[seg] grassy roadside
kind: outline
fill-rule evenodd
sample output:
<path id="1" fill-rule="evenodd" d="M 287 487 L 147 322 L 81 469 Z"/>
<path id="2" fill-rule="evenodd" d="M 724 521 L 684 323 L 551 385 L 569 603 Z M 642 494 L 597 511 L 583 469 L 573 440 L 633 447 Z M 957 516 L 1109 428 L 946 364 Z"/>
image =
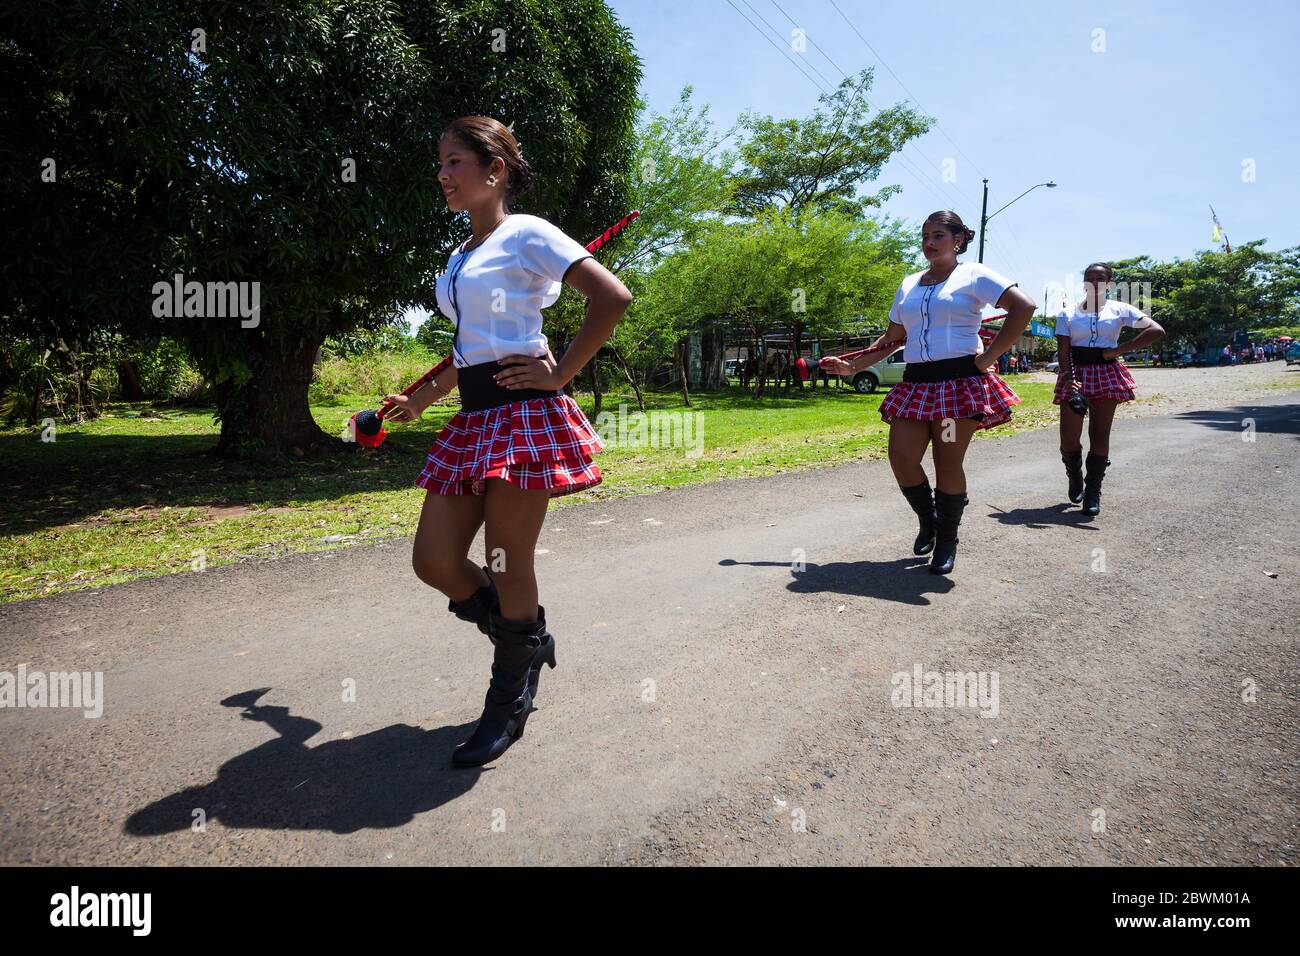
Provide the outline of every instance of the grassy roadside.
<path id="1" fill-rule="evenodd" d="M 256 558 L 338 547 L 413 534 L 423 495 L 412 483 L 437 432 L 455 410 L 454 404 L 430 408 L 422 421 L 394 432 L 379 453 L 344 454 L 332 460 L 305 460 L 272 470 L 223 461 L 207 454 L 219 431 L 209 410 L 154 409 L 146 405 L 111 405 L 103 418 L 83 426 L 61 426 L 55 442 L 42 442 L 34 429 L 0 430 L 0 472 L 11 506 L 0 515 L 0 603 Z M 727 391 L 692 396 L 699 439 L 694 447 L 638 447 L 614 441 L 598 459 L 606 480 L 594 490 L 556 500 L 552 507 L 652 492 L 680 485 L 770 474 L 884 456 L 887 431 L 877 412 L 884 393 L 860 397 L 847 389 L 818 389 L 798 397 L 777 395 L 757 401 Z M 1050 384 L 1016 378 L 1011 383 L 1024 402 L 1012 423 L 980 437 L 996 437 L 1055 423 Z M 312 408 L 323 429 L 335 435 L 367 397 L 353 396 Z M 617 424 L 622 403 L 628 415 L 637 409 L 631 394 L 607 394 L 604 407 Z M 679 395 L 647 395 L 648 409 L 682 413 Z M 579 399 L 590 416 L 590 396 Z"/>

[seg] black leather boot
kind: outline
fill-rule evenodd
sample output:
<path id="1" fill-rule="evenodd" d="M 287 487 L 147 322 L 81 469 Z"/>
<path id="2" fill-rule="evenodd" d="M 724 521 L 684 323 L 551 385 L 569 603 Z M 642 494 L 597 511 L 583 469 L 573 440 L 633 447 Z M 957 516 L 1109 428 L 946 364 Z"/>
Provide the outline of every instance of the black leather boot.
<path id="1" fill-rule="evenodd" d="M 471 737 L 453 752 L 453 763 L 460 767 L 480 766 L 498 758 L 517 740 L 522 737 L 532 705 L 529 683 L 532 662 L 544 644 L 545 627 L 539 622 L 519 622 L 507 620 L 494 613 L 489 618 L 489 637 L 495 646 L 490 686 L 485 697 L 484 710 Z"/>
<path id="2" fill-rule="evenodd" d="M 544 664 L 548 664 L 552 669 L 556 667 L 555 642 L 546 625 L 545 610 L 544 606 L 538 605 L 538 621 L 541 643 L 536 652 L 531 665 L 529 679 L 529 690 L 535 704 L 537 698 L 540 672 Z"/>
<path id="3" fill-rule="evenodd" d="M 935 490 L 936 523 L 936 537 L 934 550 L 929 568 L 931 574 L 949 574 L 953 570 L 958 540 L 957 533 L 963 512 L 968 500 L 965 494 L 949 494 Z"/>
<path id="4" fill-rule="evenodd" d="M 1089 516 L 1097 516 L 1100 512 L 1101 487 L 1107 467 L 1110 463 L 1109 459 L 1104 456 L 1094 454 L 1090 452 L 1086 457 L 1087 469 L 1083 499 L 1082 513 Z"/>
<path id="5" fill-rule="evenodd" d="M 1071 503 L 1078 503 L 1083 499 L 1084 491 L 1083 456 L 1081 450 L 1072 455 L 1062 454 L 1062 460 L 1065 465 L 1068 481 L 1068 496 Z"/>
<path id="6" fill-rule="evenodd" d="M 479 588 L 473 595 L 461 602 L 449 601 L 448 610 L 460 619 L 476 624 L 481 633 L 488 635 L 488 615 L 500 612 L 498 592 L 488 570 L 485 566 L 484 571 L 488 576 L 488 585 Z"/>
<path id="7" fill-rule="evenodd" d="M 917 485 L 906 487 L 900 486 L 900 489 L 919 519 L 919 531 L 913 547 L 914 555 L 926 555 L 934 548 L 935 528 L 935 508 L 932 490 L 927 478 Z"/>
<path id="8" fill-rule="evenodd" d="M 463 620 L 475 623 L 483 634 L 489 635 L 489 615 L 500 613 L 499 594 L 488 567 L 482 567 L 490 582 L 463 602 L 449 601 L 448 610 Z M 549 664 L 553 669 L 556 665 L 554 637 L 547 632 L 532 665 L 529 680 L 530 691 L 535 701 L 537 696 L 540 671 L 544 664 Z M 545 629 L 545 608 L 538 605 L 538 619 Z"/>

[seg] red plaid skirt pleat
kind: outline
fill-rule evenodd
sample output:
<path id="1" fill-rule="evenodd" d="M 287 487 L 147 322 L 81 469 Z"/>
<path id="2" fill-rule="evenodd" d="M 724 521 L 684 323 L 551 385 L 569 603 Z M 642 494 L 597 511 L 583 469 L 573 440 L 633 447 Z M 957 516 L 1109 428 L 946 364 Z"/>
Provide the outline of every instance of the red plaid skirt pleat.
<path id="1" fill-rule="evenodd" d="M 1075 379 L 1080 383 L 1080 392 L 1089 400 L 1109 400 L 1119 402 L 1132 401 L 1135 397 L 1136 384 L 1126 366 L 1119 360 L 1108 363 L 1075 366 L 1073 370 Z M 1071 389 L 1070 381 L 1058 377 L 1053 400 L 1056 405 L 1068 400 Z"/>
<path id="2" fill-rule="evenodd" d="M 573 493 L 601 483 L 602 475 L 590 456 L 603 450 L 604 445 L 575 401 L 568 395 L 529 399 L 483 410 L 457 413 L 444 427 L 427 456 L 426 465 L 415 483 L 421 488 L 444 495 L 484 494 L 487 478 L 501 478 L 523 489 L 549 489 L 552 497 Z"/>
<path id="3" fill-rule="evenodd" d="M 1013 407 L 1022 401 L 996 373 L 988 372 L 982 375 L 969 376 L 930 383 L 901 382 L 892 388 L 880 406 L 881 418 L 887 422 L 902 419 L 929 421 L 979 418 L 981 428 L 990 428 L 1011 420 Z"/>

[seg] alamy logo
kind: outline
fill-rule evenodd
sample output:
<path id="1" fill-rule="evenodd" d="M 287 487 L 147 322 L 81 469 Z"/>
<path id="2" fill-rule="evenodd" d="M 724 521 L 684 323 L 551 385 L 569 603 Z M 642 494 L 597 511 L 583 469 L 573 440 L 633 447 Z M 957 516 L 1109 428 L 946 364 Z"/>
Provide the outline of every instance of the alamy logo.
<path id="1" fill-rule="evenodd" d="M 81 893 L 78 886 L 72 885 L 70 893 L 56 893 L 51 898 L 50 925 L 57 927 L 132 927 L 134 936 L 148 936 L 151 929 L 151 893 Z"/>
<path id="2" fill-rule="evenodd" d="M 17 672 L 0 671 L 0 708 L 8 707 L 27 708 L 64 707 L 82 710 L 85 718 L 99 718 L 103 712 L 103 672 L 28 672 L 25 665 L 19 665 Z"/>
<path id="3" fill-rule="evenodd" d="M 158 318 L 214 318 L 239 317 L 242 328 L 256 328 L 260 323 L 260 282 L 185 282 L 183 273 L 176 273 L 172 282 L 160 281 L 154 284 L 152 291 L 155 296 L 152 309 L 153 315 Z"/>
<path id="4" fill-rule="evenodd" d="M 601 411 L 593 424 L 595 432 L 606 446 L 625 448 L 683 448 L 685 458 L 699 458 L 703 453 L 703 414 L 699 412 L 666 411 L 634 412 L 629 414 L 627 405 L 621 402 L 616 413 Z"/>
<path id="5" fill-rule="evenodd" d="M 922 664 L 917 663 L 911 672 L 895 672 L 890 680 L 893 687 L 891 702 L 894 707 L 919 707 L 978 708 L 981 717 L 997 718 L 999 709 L 999 672 L 949 672 L 925 671 Z"/>

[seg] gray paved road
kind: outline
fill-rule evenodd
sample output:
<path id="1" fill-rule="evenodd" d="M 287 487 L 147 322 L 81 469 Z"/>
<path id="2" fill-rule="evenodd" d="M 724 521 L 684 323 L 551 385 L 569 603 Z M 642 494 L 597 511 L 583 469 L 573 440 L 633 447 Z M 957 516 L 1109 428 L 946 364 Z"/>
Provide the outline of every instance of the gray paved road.
<path id="1" fill-rule="evenodd" d="M 447 757 L 479 712 L 490 646 L 409 575 L 406 543 L 236 566 L 0 608 L 0 669 L 104 671 L 105 715 L 92 720 L 66 710 L 0 709 L 0 863 L 241 863 L 756 862 L 1283 863 L 1295 861 L 1300 783 L 1296 480 L 1300 400 L 1279 395 L 1247 406 L 1119 422 L 1101 519 L 1084 524 L 1062 506 L 1063 476 L 1051 431 L 975 443 L 970 456 L 971 497 L 955 576 L 932 578 L 908 552 L 914 525 L 882 461 L 579 506 L 551 516 L 540 543 L 539 577 L 561 664 L 543 677 L 541 706 L 521 743 L 486 771 L 452 771 Z M 997 710 L 893 706 L 893 674 L 921 670 L 997 673 Z M 1242 441 L 1242 418 L 1256 419 L 1256 441 Z"/>

